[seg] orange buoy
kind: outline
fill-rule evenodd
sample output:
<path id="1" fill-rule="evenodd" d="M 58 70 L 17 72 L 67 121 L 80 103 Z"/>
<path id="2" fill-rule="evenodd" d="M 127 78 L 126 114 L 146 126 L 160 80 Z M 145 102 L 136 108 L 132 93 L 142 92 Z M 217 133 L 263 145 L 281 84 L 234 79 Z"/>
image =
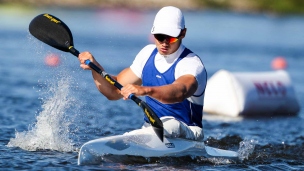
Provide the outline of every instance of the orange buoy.
<path id="1" fill-rule="evenodd" d="M 54 54 L 49 54 L 51 55 L 47 55 L 45 59 L 45 64 L 48 66 L 55 67 L 59 65 L 60 64 L 60 60 L 58 55 Z"/>
<path id="2" fill-rule="evenodd" d="M 273 69 L 275 70 L 286 69 L 287 65 L 287 62 L 284 57 L 277 57 L 273 59 L 271 63 L 272 70 Z"/>

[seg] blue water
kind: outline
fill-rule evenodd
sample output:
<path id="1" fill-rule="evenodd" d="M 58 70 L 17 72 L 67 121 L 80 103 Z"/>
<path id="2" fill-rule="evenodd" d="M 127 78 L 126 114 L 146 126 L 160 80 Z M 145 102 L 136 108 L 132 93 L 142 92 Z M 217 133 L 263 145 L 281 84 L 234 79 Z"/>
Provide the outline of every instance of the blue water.
<path id="1" fill-rule="evenodd" d="M 286 70 L 289 74 L 301 107 L 301 112 L 297 116 L 258 118 L 232 118 L 205 114 L 203 122 L 205 134 L 205 141 L 209 146 L 238 151 L 243 155 L 243 161 L 220 160 L 199 158 L 161 158 L 154 160 L 122 163 L 104 162 L 99 165 L 85 166 L 77 166 L 77 160 L 78 150 L 82 144 L 90 140 L 106 136 L 121 134 L 127 131 L 139 128 L 143 122 L 141 109 L 131 101 L 109 101 L 98 93 L 92 80 L 90 72 L 82 70 L 79 66 L 78 60 L 70 54 L 58 51 L 41 43 L 31 36 L 28 31 L 28 25 L 33 18 L 39 14 L 47 12 L 59 17 L 70 27 L 74 36 L 75 47 L 81 51 L 91 51 L 104 67 L 108 73 L 116 74 L 122 69 L 130 65 L 134 57 L 140 49 L 150 42 L 149 34 L 155 11 L 101 10 L 34 9 L 30 10 L 9 8 L 4 11 L 3 7 L 0 12 L 0 57 L 1 61 L 0 74 L 0 123 L 1 127 L 0 150 L 0 167 L 4 170 L 96 170 L 100 169 L 107 170 L 219 170 L 304 170 L 304 108 L 304 79 L 303 75 L 304 61 L 304 16 L 280 16 L 256 14 L 244 14 L 209 11 L 185 11 L 185 17 L 188 30 L 184 44 L 199 55 L 207 68 L 209 77 L 221 69 L 242 72 L 272 71 L 270 64 L 274 57 L 283 56 L 289 62 Z M 60 57 L 60 65 L 56 67 L 46 66 L 44 62 L 46 56 L 54 54 Z"/>

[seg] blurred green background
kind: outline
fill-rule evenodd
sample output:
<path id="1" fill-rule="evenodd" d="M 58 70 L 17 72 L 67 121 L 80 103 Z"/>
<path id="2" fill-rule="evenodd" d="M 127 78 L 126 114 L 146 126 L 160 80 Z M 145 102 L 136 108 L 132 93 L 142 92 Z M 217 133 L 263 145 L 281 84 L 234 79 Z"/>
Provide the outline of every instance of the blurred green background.
<path id="1" fill-rule="evenodd" d="M 0 10 L 9 6 L 36 7 L 57 7 L 80 8 L 111 8 L 116 7 L 138 9 L 152 9 L 159 8 L 163 6 L 171 5 L 176 6 L 183 9 L 196 10 L 206 9 L 227 10 L 242 12 L 257 13 L 257 12 L 277 14 L 283 15 L 286 14 L 304 14 L 304 0 L 165 0 L 167 1 L 161 0 L 0 0 L 0 6 L 3 6 Z"/>

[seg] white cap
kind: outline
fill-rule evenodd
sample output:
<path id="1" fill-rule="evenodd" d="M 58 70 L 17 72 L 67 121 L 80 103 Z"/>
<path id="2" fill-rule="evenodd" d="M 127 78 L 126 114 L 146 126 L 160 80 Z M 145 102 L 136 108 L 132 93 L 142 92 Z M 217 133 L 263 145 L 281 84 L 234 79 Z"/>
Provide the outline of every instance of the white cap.
<path id="1" fill-rule="evenodd" d="M 169 6 L 161 8 L 155 17 L 153 26 L 151 30 L 151 34 L 163 34 L 168 35 L 174 37 L 178 37 L 181 31 L 181 30 L 185 28 L 185 24 L 184 17 L 180 9 L 177 8 L 172 6 Z"/>

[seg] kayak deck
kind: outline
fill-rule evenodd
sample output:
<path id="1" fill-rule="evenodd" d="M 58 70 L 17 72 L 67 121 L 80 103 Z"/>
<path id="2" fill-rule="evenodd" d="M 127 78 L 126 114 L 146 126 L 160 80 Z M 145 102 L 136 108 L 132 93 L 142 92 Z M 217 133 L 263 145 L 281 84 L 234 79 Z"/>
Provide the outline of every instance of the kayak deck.
<path id="1" fill-rule="evenodd" d="M 102 138 L 90 141 L 84 144 L 81 148 L 79 152 L 78 163 L 79 165 L 94 164 L 98 164 L 102 161 L 108 158 L 115 158 L 115 156 L 130 156 L 153 157 L 172 157 L 191 156 L 195 157 L 197 156 L 209 158 L 210 157 L 221 157 L 226 158 L 237 159 L 238 155 L 235 151 L 223 150 L 207 146 L 205 146 L 204 142 L 193 141 L 184 139 L 176 138 L 164 138 L 164 142 L 161 142 L 158 137 L 154 134 L 135 134 L 133 135 L 119 135 Z"/>

